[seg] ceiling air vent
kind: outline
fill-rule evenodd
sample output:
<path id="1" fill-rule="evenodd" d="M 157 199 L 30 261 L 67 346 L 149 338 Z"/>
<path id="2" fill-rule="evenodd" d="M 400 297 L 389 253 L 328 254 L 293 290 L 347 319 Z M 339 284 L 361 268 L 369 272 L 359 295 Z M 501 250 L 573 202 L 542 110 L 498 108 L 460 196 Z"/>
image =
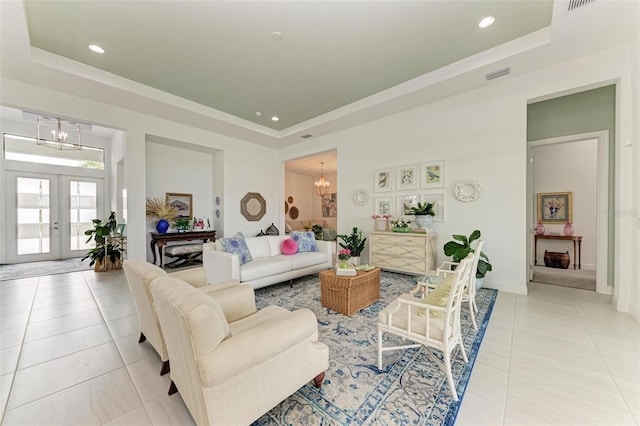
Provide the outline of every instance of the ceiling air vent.
<path id="1" fill-rule="evenodd" d="M 571 11 L 591 3 L 595 2 L 597 0 L 569 0 L 568 11 Z"/>
<path id="2" fill-rule="evenodd" d="M 306 139 L 312 137 L 312 134 L 305 134 L 301 136 L 301 137 Z"/>
<path id="3" fill-rule="evenodd" d="M 487 82 L 488 81 L 510 74 L 510 68 L 505 68 L 503 69 L 502 69 L 485 74 L 485 78 Z"/>

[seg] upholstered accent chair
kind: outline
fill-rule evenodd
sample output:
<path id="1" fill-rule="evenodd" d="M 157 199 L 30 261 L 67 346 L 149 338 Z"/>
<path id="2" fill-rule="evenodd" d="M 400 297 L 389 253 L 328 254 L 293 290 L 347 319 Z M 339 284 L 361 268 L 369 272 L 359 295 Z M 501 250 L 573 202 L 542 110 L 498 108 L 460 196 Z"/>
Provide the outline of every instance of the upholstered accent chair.
<path id="1" fill-rule="evenodd" d="M 475 245 L 474 252 L 472 253 L 474 256 L 468 283 L 466 290 L 463 296 L 463 303 L 468 303 L 469 312 L 472 323 L 474 329 L 477 330 L 477 326 L 475 318 L 475 314 L 479 311 L 476 302 L 476 288 L 475 284 L 476 278 L 476 274 L 481 251 L 484 245 L 484 240 L 478 240 Z M 444 261 L 436 270 L 438 276 L 443 278 L 454 273 L 455 266 L 456 268 L 459 262 Z"/>
<path id="2" fill-rule="evenodd" d="M 137 312 L 141 330 L 139 344 L 147 340 L 160 356 L 163 363 L 160 375 L 166 374 L 170 369 L 168 356 L 162 332 L 159 325 L 154 304 L 149 287 L 152 281 L 156 278 L 170 275 L 180 279 L 208 294 L 239 286 L 239 282 L 235 280 L 227 281 L 208 286 L 206 272 L 203 267 L 199 267 L 175 272 L 169 274 L 157 266 L 142 260 L 132 259 L 125 261 L 123 267 L 129 287 Z"/>
<path id="3" fill-rule="evenodd" d="M 382 356 L 384 351 L 403 349 L 423 346 L 441 351 L 444 359 L 444 365 L 435 357 L 431 357 L 443 368 L 454 401 L 459 401 L 452 375 L 451 366 L 451 355 L 458 346 L 465 364 L 468 360 L 463 345 L 460 324 L 460 312 L 462 297 L 469 279 L 473 255 L 471 254 L 464 259 L 460 263 L 452 276 L 443 280 L 436 286 L 425 283 L 418 283 L 418 290 L 424 289 L 427 293 L 420 291 L 404 294 L 384 308 L 378 315 L 378 368 L 382 370 Z M 417 343 L 405 345 L 383 347 L 383 333 L 392 334 Z"/>
<path id="4" fill-rule="evenodd" d="M 236 321 L 228 321 L 228 311 L 235 311 L 235 305 L 254 301 L 253 290 L 249 285 L 241 285 L 248 293 L 234 299 L 211 298 L 179 279 L 169 276 L 156 278 L 150 286 L 171 361 L 171 386 L 169 394 L 179 391 L 197 425 L 224 425 L 249 424 L 313 379 L 317 388 L 321 386 L 329 357 L 328 346 L 318 341 L 317 318 L 310 309 L 300 309 L 292 312 L 277 306 L 269 306 Z"/>

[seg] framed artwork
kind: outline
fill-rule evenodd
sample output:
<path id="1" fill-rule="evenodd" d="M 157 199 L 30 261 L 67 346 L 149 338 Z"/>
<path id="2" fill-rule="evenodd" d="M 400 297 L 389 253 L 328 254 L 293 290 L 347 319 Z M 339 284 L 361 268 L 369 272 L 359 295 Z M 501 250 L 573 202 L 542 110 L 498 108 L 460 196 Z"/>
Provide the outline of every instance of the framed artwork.
<path id="1" fill-rule="evenodd" d="M 337 217 L 337 193 L 331 193 L 323 196 L 322 201 L 322 217 Z"/>
<path id="2" fill-rule="evenodd" d="M 555 192 L 551 193 L 537 193 L 537 211 L 538 223 L 561 224 L 573 222 L 572 217 L 572 192 Z"/>
<path id="3" fill-rule="evenodd" d="M 405 195 L 397 197 L 397 214 L 400 216 L 406 215 L 410 215 L 411 213 L 410 211 L 411 207 L 416 207 L 418 203 L 419 199 L 419 195 Z"/>
<path id="4" fill-rule="evenodd" d="M 421 204 L 426 202 L 431 203 L 436 203 L 433 209 L 436 214 L 433 218 L 433 221 L 446 221 L 445 214 L 444 193 L 435 193 L 431 194 L 421 194 Z"/>
<path id="5" fill-rule="evenodd" d="M 412 190 L 417 188 L 418 174 L 418 170 L 417 165 L 413 164 L 414 165 L 408 165 L 400 166 L 396 168 L 396 186 L 397 190 Z"/>
<path id="6" fill-rule="evenodd" d="M 389 192 L 393 190 L 393 168 L 385 168 L 376 170 L 374 176 L 374 192 Z"/>
<path id="7" fill-rule="evenodd" d="M 116 234 L 123 235 L 125 230 L 126 224 L 122 223 L 120 224 L 118 224 L 117 227 Z"/>
<path id="8" fill-rule="evenodd" d="M 374 215 L 380 215 L 378 216 L 387 215 L 393 215 L 393 197 L 375 197 L 375 204 Z"/>
<path id="9" fill-rule="evenodd" d="M 166 193 L 166 198 L 168 202 L 171 206 L 176 207 L 179 211 L 178 217 L 191 219 L 193 215 L 192 204 L 192 194 L 176 193 Z"/>
<path id="10" fill-rule="evenodd" d="M 431 162 L 423 163 L 421 169 L 421 189 L 439 188 L 445 186 L 444 161 L 437 161 L 435 162 Z"/>

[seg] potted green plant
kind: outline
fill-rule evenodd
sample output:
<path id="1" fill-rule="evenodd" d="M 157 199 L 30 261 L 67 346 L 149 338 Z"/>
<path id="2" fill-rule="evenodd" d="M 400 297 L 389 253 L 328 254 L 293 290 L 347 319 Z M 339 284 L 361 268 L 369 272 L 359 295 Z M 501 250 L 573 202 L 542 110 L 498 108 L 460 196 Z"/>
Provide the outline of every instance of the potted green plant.
<path id="1" fill-rule="evenodd" d="M 85 235 L 90 236 L 85 243 L 89 243 L 93 238 L 95 245 L 81 260 L 91 259 L 90 266 L 95 266 L 94 271 L 106 271 L 107 267 L 106 260 L 110 261 L 113 267 L 117 269 L 121 267 L 121 260 L 124 249 L 118 239 L 112 240 L 108 238 L 116 233 L 117 224 L 115 212 L 112 211 L 106 222 L 99 219 L 92 219 L 94 227 L 85 231 Z"/>
<path id="2" fill-rule="evenodd" d="M 353 226 L 351 234 L 347 235 L 345 234 L 336 236 L 344 242 L 339 242 L 340 247 L 350 250 L 350 255 L 352 259 L 352 264 L 359 264 L 361 254 L 364 249 L 365 243 L 367 238 L 362 238 L 362 231 L 357 228 Z"/>
<path id="3" fill-rule="evenodd" d="M 417 206 L 414 206 L 409 209 L 410 214 L 415 216 L 415 222 L 419 229 L 424 229 L 432 223 L 433 217 L 436 214 L 434 210 L 436 203 L 434 202 L 426 202 L 424 203 L 418 202 Z"/>
<path id="4" fill-rule="evenodd" d="M 190 226 L 190 220 L 187 218 L 181 217 L 183 218 L 178 218 L 174 220 L 174 225 L 175 227 L 179 232 L 189 230 Z"/>
<path id="5" fill-rule="evenodd" d="M 450 256 L 454 262 L 459 262 L 466 257 L 470 253 L 475 251 L 471 246 L 471 243 L 479 239 L 481 235 L 480 230 L 474 230 L 468 237 L 464 235 L 452 235 L 454 241 L 447 242 L 444 246 L 444 251 L 445 255 Z M 484 252 L 481 251 L 476 273 L 476 287 L 478 288 L 482 287 L 482 281 L 488 271 L 492 271 L 492 266 L 489 262 L 489 259 Z"/>
<path id="6" fill-rule="evenodd" d="M 322 240 L 323 238 L 323 228 L 322 226 L 318 224 L 314 224 L 311 228 L 312 232 L 314 232 L 316 241 L 317 240 Z"/>

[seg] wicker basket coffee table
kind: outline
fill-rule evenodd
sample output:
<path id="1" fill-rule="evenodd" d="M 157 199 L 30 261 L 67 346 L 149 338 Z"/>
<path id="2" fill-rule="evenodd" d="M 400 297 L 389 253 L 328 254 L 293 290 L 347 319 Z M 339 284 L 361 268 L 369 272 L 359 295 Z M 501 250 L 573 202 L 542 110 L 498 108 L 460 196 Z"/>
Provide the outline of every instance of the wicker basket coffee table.
<path id="1" fill-rule="evenodd" d="M 329 308 L 343 314 L 350 316 L 378 300 L 380 296 L 380 268 L 376 268 L 370 271 L 358 271 L 356 276 L 336 276 L 334 270 L 321 271 L 319 275 L 320 279 L 321 301 L 322 306 Z"/>

